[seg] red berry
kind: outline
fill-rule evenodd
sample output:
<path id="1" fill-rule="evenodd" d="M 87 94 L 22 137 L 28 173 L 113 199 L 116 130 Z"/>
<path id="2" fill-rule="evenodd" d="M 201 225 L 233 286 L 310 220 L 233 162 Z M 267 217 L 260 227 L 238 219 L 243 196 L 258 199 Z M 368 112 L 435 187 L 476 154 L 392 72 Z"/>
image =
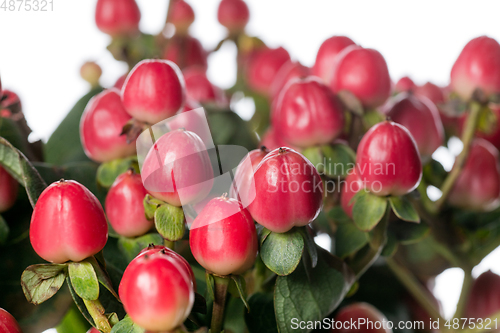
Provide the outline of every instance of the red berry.
<path id="1" fill-rule="evenodd" d="M 122 91 L 122 98 L 123 104 L 127 112 L 135 119 L 152 124 L 156 123 L 174 115 L 181 109 L 185 101 L 185 94 L 184 81 L 181 73 L 179 69 L 173 62 L 165 60 L 143 60 L 135 66 L 129 74 L 124 84 Z"/>
<path id="2" fill-rule="evenodd" d="M 441 88 L 434 84 L 430 82 L 427 82 L 427 83 L 421 86 L 416 86 L 414 87 L 414 91 L 415 95 L 419 96 L 423 96 L 427 98 L 437 105 L 445 102 L 445 97 L 442 88 Z"/>
<path id="3" fill-rule="evenodd" d="M 290 230 L 295 226 L 305 226 L 314 220 L 322 209 L 323 189 L 323 184 L 319 173 L 309 160 L 299 153 L 289 148 L 279 148 L 272 151 L 260 162 L 254 175 L 256 191 L 256 197 L 247 208 L 256 221 L 271 231 L 282 233 Z"/>
<path id="4" fill-rule="evenodd" d="M 124 273 L 119 288 L 119 295 L 126 312 L 137 325 L 147 330 L 156 332 L 163 331 L 172 331 L 183 323 L 190 313 L 194 302 L 194 287 L 190 276 L 186 274 L 185 269 L 179 261 L 160 251 L 155 253 L 140 255 L 131 261 Z"/>
<path id="5" fill-rule="evenodd" d="M 135 0 L 97 0 L 95 18 L 97 26 L 101 31 L 114 37 L 124 35 L 133 35 L 139 32 L 139 23 L 141 16 L 139 9 Z"/>
<path id="6" fill-rule="evenodd" d="M 192 280 L 195 291 L 196 289 L 196 279 L 193 271 L 189 263 L 181 255 L 174 251 L 164 246 L 160 245 L 151 245 L 140 252 L 138 256 L 147 255 L 151 255 L 155 253 L 161 252 L 162 254 L 167 256 L 175 260 L 180 266 L 186 275 Z"/>
<path id="7" fill-rule="evenodd" d="M 236 34 L 242 32 L 247 24 L 249 20 L 250 15 L 248 6 L 244 1 L 240 0 L 222 0 L 219 5 L 217 15 L 219 23 L 228 29 L 231 33 Z"/>
<path id="8" fill-rule="evenodd" d="M 392 195 L 397 196 L 406 194 L 415 189 L 418 185 L 422 176 L 422 167 L 420 158 L 416 144 L 409 131 L 403 126 L 391 121 L 384 121 L 372 127 L 363 137 L 358 146 L 356 164 L 358 174 L 369 191 L 377 195 L 382 196 Z"/>
<path id="9" fill-rule="evenodd" d="M 136 149 L 134 142 L 128 144 L 125 135 L 121 135 L 123 127 L 131 118 L 124 108 L 118 90 L 114 88 L 102 92 L 91 99 L 87 105 L 80 122 L 80 136 L 83 147 L 87 156 L 93 160 L 99 162 L 105 162 L 120 158 L 126 157 L 134 154 Z"/>
<path id="10" fill-rule="evenodd" d="M 249 60 L 246 75 L 247 82 L 250 88 L 262 94 L 269 95 L 271 86 L 276 75 L 280 69 L 286 62 L 290 61 L 290 55 L 284 48 L 280 47 L 275 49 L 265 48 L 255 51 Z"/>
<path id="11" fill-rule="evenodd" d="M 475 139 L 472 144 L 465 164 L 451 191 L 448 199 L 451 205 L 467 209 L 481 211 L 487 211 L 492 210 L 499 206 L 500 202 L 499 198 L 500 194 L 500 167 L 498 163 L 499 154 L 497 149 L 493 145 L 487 141 L 482 139 Z"/>
<path id="12" fill-rule="evenodd" d="M 500 93 L 500 44 L 494 39 L 485 36 L 481 36 L 468 42 L 460 54 L 452 68 L 451 72 L 450 83 L 452 90 L 465 100 L 470 99 L 475 89 L 479 88 L 488 96 L 494 93 Z"/>
<path id="13" fill-rule="evenodd" d="M 335 63 L 337 57 L 342 50 L 351 45 L 356 45 L 350 38 L 342 36 L 333 36 L 324 41 L 320 47 L 317 54 L 315 63 L 312 69 L 312 74 L 316 76 L 321 78 L 327 84 L 331 83 L 331 78 L 333 74 L 333 70 Z"/>
<path id="14" fill-rule="evenodd" d="M 383 314 L 370 304 L 364 303 L 353 303 L 341 309 L 335 317 L 335 322 L 345 324 L 341 329 L 332 330 L 332 332 L 351 333 L 392 333 L 392 331 L 389 327 L 388 320 Z M 353 321 L 357 325 L 352 327 L 351 326 Z M 364 319 L 365 324 L 359 323 L 364 321 L 360 319 Z"/>
<path id="15" fill-rule="evenodd" d="M 257 255 L 258 247 L 258 242 L 256 228 L 251 216 L 238 200 L 227 198 L 224 196 L 211 200 L 193 222 L 190 232 L 190 245 L 193 255 L 199 264 L 204 267 L 207 271 L 223 276 L 234 274 L 241 274 L 253 266 Z"/>
<path id="16" fill-rule="evenodd" d="M 121 91 L 122 88 L 128 75 L 128 73 L 126 73 L 117 79 L 117 80 L 113 86 L 115 88 L 116 88 Z"/>
<path id="17" fill-rule="evenodd" d="M 500 276 L 490 271 L 488 271 L 481 274 L 474 282 L 470 290 L 466 310 L 466 317 L 478 319 L 481 318 L 487 318 L 495 314 L 500 311 Z"/>
<path id="18" fill-rule="evenodd" d="M 86 332 L 89 333 L 100 333 L 100 331 L 93 327 L 91 328 Z"/>
<path id="19" fill-rule="evenodd" d="M 230 197 L 237 199 L 242 202 L 243 206 L 247 207 L 251 202 L 255 196 L 254 172 L 261 161 L 270 151 L 263 145 L 261 148 L 250 151 L 239 164 L 234 175 L 233 185 L 231 186 Z"/>
<path id="20" fill-rule="evenodd" d="M 21 106 L 21 102 L 19 97 L 16 93 L 9 90 L 3 90 L 2 93 L 2 98 L 0 106 L 4 108 L 8 108 L 8 109 L 16 111 L 21 111 L 22 107 Z"/>
<path id="21" fill-rule="evenodd" d="M 405 76 L 398 80 L 398 81 L 395 85 L 394 90 L 399 93 L 400 92 L 407 92 L 415 90 L 416 86 L 412 79 L 407 76 Z"/>
<path id="22" fill-rule="evenodd" d="M 14 317 L 4 309 L 0 308 L 0 332 L 5 333 L 22 333 L 22 331 L 19 325 Z"/>
<path id="23" fill-rule="evenodd" d="M 351 218 L 353 217 L 352 211 L 353 209 L 353 203 L 350 203 L 352 199 L 358 191 L 364 188 L 363 181 L 359 177 L 356 171 L 356 169 L 352 169 L 352 171 L 348 175 L 345 180 L 344 184 L 341 191 L 341 205 L 345 213 Z"/>
<path id="24" fill-rule="evenodd" d="M 195 15 L 193 9 L 188 3 L 183 0 L 174 0 L 172 4 L 171 10 L 169 18 L 169 23 L 173 24 L 176 29 L 176 33 L 185 34 L 195 19 Z"/>
<path id="25" fill-rule="evenodd" d="M 126 237 L 133 237 L 142 235 L 151 229 L 154 223 L 146 218 L 143 203 L 144 198 L 148 193 L 143 185 L 141 176 L 130 170 L 118 177 L 110 188 L 105 201 L 105 210 L 109 221 L 114 230 L 119 234 Z"/>
<path id="26" fill-rule="evenodd" d="M 68 181 L 62 180 L 52 184 L 45 189 L 38 199 L 31 219 L 30 238 L 33 248 L 38 255 L 49 262 L 58 263 L 63 263 L 70 260 L 76 262 L 81 261 L 101 251 L 106 243 L 108 235 L 108 226 L 102 207 L 98 200 L 87 188 L 75 181 Z"/>
<path id="27" fill-rule="evenodd" d="M 428 160 L 437 148 L 438 148 L 444 143 L 444 129 L 437 108 L 430 100 L 425 97 L 419 97 L 412 94 L 404 92 L 395 97 L 387 114 L 393 121 L 402 125 L 410 132 L 417 145 L 419 152 L 424 160 Z"/>
<path id="28" fill-rule="evenodd" d="M 144 161 L 141 173 L 144 185 L 149 193 L 155 197 L 175 206 L 179 206 L 184 205 L 202 200 L 210 191 L 213 185 L 213 172 L 209 156 L 205 146 L 199 136 L 192 132 L 179 129 L 165 134 L 157 140 L 148 153 Z"/>
<path id="29" fill-rule="evenodd" d="M 344 49 L 338 57 L 334 66 L 332 78 L 330 82 L 330 86 L 335 93 L 339 92 L 343 90 L 349 91 L 357 97 L 365 108 L 375 108 L 381 105 L 387 100 L 390 95 L 391 89 L 391 81 L 386 63 L 383 57 L 378 51 L 371 49 L 366 49 L 356 45 L 352 45 Z"/>
<path id="30" fill-rule="evenodd" d="M 102 74 L 102 70 L 101 68 L 97 63 L 93 62 L 87 62 L 82 65 L 82 66 L 80 70 L 80 74 L 83 79 L 89 83 L 92 87 L 100 85 L 99 84 L 99 80 Z"/>
<path id="31" fill-rule="evenodd" d="M 226 102 L 224 92 L 218 87 L 217 87 L 210 82 L 205 72 L 206 71 L 199 67 L 191 67 L 183 71 L 185 81 L 187 98 L 202 103 L 212 103 L 225 104 Z"/>
<path id="32" fill-rule="evenodd" d="M 162 58 L 172 61 L 182 69 L 193 66 L 202 67 L 205 71 L 208 67 L 207 60 L 208 54 L 198 39 L 195 38 L 188 35 L 184 36 L 178 36 L 176 35 L 170 39 L 163 53 Z"/>
<path id="33" fill-rule="evenodd" d="M 303 78 L 308 77 L 311 71 L 308 67 L 304 66 L 298 62 L 294 62 L 290 60 L 281 67 L 277 73 L 272 83 L 271 88 L 271 93 L 273 101 L 276 99 L 287 83 L 296 78 Z"/>
<path id="34" fill-rule="evenodd" d="M 18 192 L 18 188 L 19 186 L 17 181 L 1 166 L 0 167 L 0 213 L 4 212 L 10 209 L 14 204 L 16 200 Z"/>
<path id="35" fill-rule="evenodd" d="M 310 77 L 305 79 L 295 79 L 289 82 L 280 95 L 276 107 L 273 111 L 272 116 L 272 126 L 281 137 L 286 141 L 294 145 L 301 147 L 307 147 L 329 143 L 339 136 L 343 130 L 344 126 L 344 112 L 342 104 L 326 85 L 320 82 L 320 80 L 314 77 Z"/>

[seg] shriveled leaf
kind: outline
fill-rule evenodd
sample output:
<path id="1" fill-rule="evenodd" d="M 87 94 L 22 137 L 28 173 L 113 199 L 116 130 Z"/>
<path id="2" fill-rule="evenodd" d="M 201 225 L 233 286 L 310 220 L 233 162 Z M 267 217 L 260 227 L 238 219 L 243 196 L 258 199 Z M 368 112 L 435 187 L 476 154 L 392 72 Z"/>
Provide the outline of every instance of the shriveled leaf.
<path id="1" fill-rule="evenodd" d="M 307 274 L 302 264 L 291 275 L 278 277 L 276 283 L 274 297 L 274 303 L 276 319 L 278 327 L 280 333 L 297 332 L 309 332 L 312 330 L 296 328 L 291 325 L 294 321 L 319 321 L 335 310 L 350 289 L 354 280 L 354 276 L 348 267 L 338 258 L 333 256 L 323 249 L 318 249 L 319 255 L 318 265 Z"/>
<path id="2" fill-rule="evenodd" d="M 420 223 L 420 218 L 415 208 L 411 202 L 405 197 L 395 197 L 393 196 L 389 198 L 390 205 L 393 211 L 397 217 L 405 221 L 410 222 Z"/>
<path id="3" fill-rule="evenodd" d="M 155 223 L 156 228 L 159 234 L 164 238 L 171 241 L 176 241 L 182 239 L 185 231 L 185 220 L 184 213 L 182 207 L 176 207 L 171 205 L 163 204 L 157 208 L 154 215 Z"/>
<path id="4" fill-rule="evenodd" d="M 356 252 L 365 246 L 368 242 L 368 237 L 367 233 L 360 230 L 351 222 L 346 223 L 339 223 L 335 236 L 335 254 L 341 258 L 344 258 Z"/>
<path id="5" fill-rule="evenodd" d="M 49 299 L 56 294 L 63 284 L 67 273 L 67 264 L 41 264 L 39 265 L 33 265 L 28 267 L 23 273 L 21 277 L 21 285 L 24 293 L 28 301 L 36 305 L 40 304 Z"/>
<path id="6" fill-rule="evenodd" d="M 94 300 L 98 299 L 99 295 L 99 282 L 95 271 L 91 263 L 87 261 L 83 261 L 81 262 L 73 262 L 69 264 L 68 271 L 69 276 L 71 280 L 72 285 L 75 291 L 78 296 L 85 300 Z"/>
<path id="7" fill-rule="evenodd" d="M 133 322 L 128 315 L 126 317 L 119 322 L 112 328 L 111 333 L 143 333 L 146 331 L 145 330 L 141 328 L 134 323 Z"/>
<path id="8" fill-rule="evenodd" d="M 265 265 L 272 271 L 281 276 L 286 276 L 293 272 L 297 267 L 301 259 L 302 254 L 304 250 L 304 241 L 300 232 L 296 229 L 293 229 L 285 233 L 277 233 L 271 232 L 265 240 L 261 247 L 260 255 Z"/>
<path id="9" fill-rule="evenodd" d="M 369 231 L 373 229 L 380 221 L 384 215 L 386 210 L 387 204 L 387 199 L 383 197 L 379 197 L 364 190 L 361 190 L 353 197 L 352 202 L 354 202 L 353 211 L 353 219 L 356 225 L 360 230 L 365 231 Z"/>

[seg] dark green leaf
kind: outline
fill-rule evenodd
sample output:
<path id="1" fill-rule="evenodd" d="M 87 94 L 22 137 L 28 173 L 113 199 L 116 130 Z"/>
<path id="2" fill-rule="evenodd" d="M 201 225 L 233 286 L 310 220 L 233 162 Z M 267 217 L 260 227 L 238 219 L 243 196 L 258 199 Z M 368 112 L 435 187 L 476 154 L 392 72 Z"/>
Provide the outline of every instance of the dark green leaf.
<path id="1" fill-rule="evenodd" d="M 391 196 L 389 199 L 393 212 L 395 213 L 397 217 L 405 221 L 410 222 L 420 223 L 420 218 L 416 210 L 411 202 L 405 197 L 397 197 Z"/>
<path id="2" fill-rule="evenodd" d="M 348 223 L 352 222 L 351 218 L 346 214 L 341 206 L 336 206 L 334 207 L 328 211 L 327 216 L 334 221 L 340 223 Z"/>
<path id="3" fill-rule="evenodd" d="M 175 241 L 180 240 L 184 236 L 185 228 L 185 223 L 184 212 L 182 207 L 177 207 L 167 204 L 163 204 L 157 208 L 154 215 L 155 225 L 158 232 L 162 237 L 166 239 L 171 241 Z"/>
<path id="4" fill-rule="evenodd" d="M 231 275 L 231 277 L 235 284 L 237 288 L 239 295 L 241 299 L 248 311 L 250 310 L 249 305 L 246 298 L 247 298 L 245 289 L 244 284 L 245 282 L 242 276 L 238 275 Z"/>
<path id="5" fill-rule="evenodd" d="M 81 262 L 73 262 L 69 264 L 68 271 L 69 276 L 71 280 L 71 283 L 75 291 L 78 296 L 85 300 L 94 300 L 98 299 L 99 295 L 99 282 L 95 271 L 91 263 L 87 261 L 83 261 Z"/>
<path id="6" fill-rule="evenodd" d="M 260 293 L 256 293 L 251 296 L 248 301 L 251 310 L 247 313 L 245 313 L 245 321 L 247 326 L 250 333 L 278 333 L 275 314 L 274 313 L 274 309 L 273 296 L 268 294 Z"/>
<path id="7" fill-rule="evenodd" d="M 389 231 L 388 230 L 387 237 L 387 241 L 381 253 L 382 256 L 387 257 L 392 257 L 396 252 L 398 248 L 398 241 L 395 234 L 393 232 Z"/>
<path id="8" fill-rule="evenodd" d="M 354 168 L 356 156 L 354 151 L 346 145 L 342 144 L 335 144 L 331 145 L 325 145 L 321 147 L 324 157 L 324 161 L 322 161 L 324 164 L 324 174 L 332 178 L 337 177 L 344 177 Z"/>
<path id="9" fill-rule="evenodd" d="M 195 298 L 192 310 L 192 314 L 193 313 L 207 314 L 207 303 L 204 297 L 200 294 L 196 292 L 195 293 Z"/>
<path id="10" fill-rule="evenodd" d="M 18 149 L 25 154 L 29 154 L 28 146 L 28 142 L 24 137 L 17 123 L 9 118 L 0 117 L 0 137 L 4 138 L 11 143 L 14 147 Z"/>
<path id="11" fill-rule="evenodd" d="M 317 265 L 318 257 L 318 256 L 316 248 L 316 244 L 314 240 L 314 238 L 311 233 L 313 231 L 307 226 L 302 228 L 298 228 L 299 231 L 303 237 L 306 248 L 310 257 L 312 266 L 313 268 Z"/>
<path id="12" fill-rule="evenodd" d="M 81 117 L 86 106 L 91 98 L 103 90 L 99 87 L 91 91 L 86 95 L 80 99 L 53 133 L 44 148 L 45 161 L 51 164 L 60 165 L 71 162 L 82 161 L 89 161 L 84 152 L 81 144 L 79 131 L 80 121 Z"/>
<path id="13" fill-rule="evenodd" d="M 397 240 L 403 244 L 403 245 L 407 245 L 419 242 L 430 234 L 430 230 L 429 226 L 423 223 L 418 224 L 401 221 L 397 221 L 390 224 L 389 228 L 394 234 Z"/>
<path id="14" fill-rule="evenodd" d="M 149 244 L 153 244 L 158 245 L 163 244 L 163 237 L 156 233 L 151 233 L 136 238 L 132 238 L 120 237 L 118 240 L 118 246 L 120 250 L 128 261 L 130 261 L 136 257 L 139 253 L 139 252 L 148 247 Z"/>
<path id="15" fill-rule="evenodd" d="M 353 219 L 356 225 L 360 230 L 365 231 L 369 231 L 373 229 L 380 221 L 384 215 L 386 210 L 387 204 L 387 199 L 383 197 L 379 197 L 364 190 L 361 190 L 353 197 L 352 202 L 354 202 L 353 211 Z"/>
<path id="16" fill-rule="evenodd" d="M 238 145 L 246 148 L 250 150 L 255 148 L 257 143 L 256 141 L 256 137 L 250 129 L 249 124 L 243 120 L 234 112 L 227 110 L 210 110 L 209 108 L 205 108 L 208 112 L 208 121 L 213 139 L 216 145 Z"/>
<path id="17" fill-rule="evenodd" d="M 41 264 L 39 265 L 33 265 L 28 267 L 23 273 L 21 277 L 21 284 L 27 300 L 36 305 L 40 304 L 47 300 L 57 293 L 63 284 L 66 276 L 67 264 Z"/>
<path id="18" fill-rule="evenodd" d="M 256 227 L 258 235 L 260 245 L 262 245 L 271 232 L 270 230 L 266 228 L 259 224 L 257 224 Z"/>
<path id="19" fill-rule="evenodd" d="M 244 319 L 244 313 L 247 312 L 243 303 L 237 298 L 230 298 L 226 306 L 225 311 L 223 327 L 225 328 L 223 332 L 238 333 L 246 333 L 247 331 Z M 204 332 L 202 331 L 198 333 L 207 333 L 206 331 Z"/>
<path id="20" fill-rule="evenodd" d="M 317 321 L 321 320 L 335 310 L 351 287 L 354 280 L 353 274 L 345 264 L 339 259 L 333 256 L 323 249 L 319 249 L 319 258 L 318 265 L 307 274 L 302 265 L 297 268 L 293 273 L 287 276 L 280 276 L 277 278 L 274 297 L 275 313 L 278 327 L 280 333 L 294 332 L 310 332 L 311 330 L 292 329 L 293 320 L 304 321 Z"/>
<path id="21" fill-rule="evenodd" d="M 1 215 L 0 216 L 0 245 L 4 245 L 7 240 L 9 235 L 9 229 L 8 225 Z"/>
<path id="22" fill-rule="evenodd" d="M 92 264 L 98 280 L 100 284 L 102 284 L 116 299 L 120 299 L 114 288 L 110 278 L 108 274 L 98 261 L 97 261 L 95 257 L 92 257 L 87 260 Z"/>
<path id="23" fill-rule="evenodd" d="M 94 321 L 92 317 L 89 313 L 87 309 L 83 299 L 78 296 L 71 283 L 69 276 L 67 276 L 66 280 L 71 295 L 75 304 L 83 316 L 91 325 L 95 327 L 95 325 Z"/>
<path id="24" fill-rule="evenodd" d="M 97 171 L 97 181 L 102 187 L 106 188 L 110 188 L 113 183 L 117 177 L 123 173 L 124 173 L 129 169 L 133 167 L 136 172 L 139 172 L 137 162 L 137 157 L 135 156 L 122 159 L 118 159 L 108 162 L 104 163 L 100 165 Z"/>
<path id="25" fill-rule="evenodd" d="M 135 324 L 133 322 L 128 315 L 126 317 L 119 322 L 112 328 L 111 333 L 143 333 L 146 331 Z"/>
<path id="26" fill-rule="evenodd" d="M 304 248 L 304 241 L 302 236 L 298 230 L 293 229 L 285 233 L 277 233 L 271 232 L 265 240 L 261 248 L 260 255 L 265 265 L 272 271 L 279 275 L 284 276 L 290 274 L 296 269 L 300 261 Z"/>
<path id="27" fill-rule="evenodd" d="M 351 222 L 349 223 L 340 223 L 336 232 L 335 237 L 335 254 L 341 258 L 344 258 L 356 252 L 368 243 L 368 236 L 366 232 L 361 231 Z"/>

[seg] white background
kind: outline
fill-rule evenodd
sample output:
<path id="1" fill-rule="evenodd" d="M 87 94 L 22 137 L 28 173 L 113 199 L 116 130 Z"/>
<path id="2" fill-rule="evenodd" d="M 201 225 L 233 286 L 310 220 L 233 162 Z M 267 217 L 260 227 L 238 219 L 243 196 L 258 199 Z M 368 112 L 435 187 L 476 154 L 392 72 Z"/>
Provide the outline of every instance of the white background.
<path id="1" fill-rule="evenodd" d="M 467 41 L 477 36 L 486 34 L 499 40 L 498 17 L 500 2 L 494 0 L 472 1 L 441 0 L 401 1 L 265 0 L 248 0 L 251 16 L 248 32 L 261 38 L 271 46 L 284 46 L 294 58 L 309 66 L 313 64 L 317 50 L 323 40 L 333 35 L 346 35 L 362 46 L 375 48 L 381 52 L 387 61 L 391 75 L 395 81 L 402 76 L 409 75 L 418 83 L 429 81 L 442 85 L 447 85 L 452 64 Z M 98 31 L 94 22 L 94 11 L 96 0 L 54 0 L 54 12 L 6 12 L 0 9 L 0 73 L 4 87 L 15 91 L 21 96 L 27 120 L 34 131 L 32 139 L 41 138 L 45 141 L 79 97 L 88 92 L 88 85 L 79 78 L 79 68 L 86 60 L 96 60 L 103 68 L 102 85 L 109 86 L 126 71 L 126 67 L 114 61 L 105 48 L 111 39 Z M 187 0 L 195 9 L 197 19 L 191 30 L 194 36 L 200 38 L 206 48 L 213 48 L 226 33 L 216 20 L 218 0 Z M 222 87 L 229 87 L 235 77 L 234 48 L 227 44 L 220 52 L 210 58 L 209 78 Z M 442 300 L 447 317 L 453 313 L 462 277 L 461 270 L 447 270 L 438 278 L 435 293 Z M 167 0 L 138 0 L 142 14 L 141 29 L 149 33 L 158 33 L 162 27 L 166 16 Z M 473 271 L 475 276 L 489 268 L 500 274 L 498 255 L 484 262 Z"/>

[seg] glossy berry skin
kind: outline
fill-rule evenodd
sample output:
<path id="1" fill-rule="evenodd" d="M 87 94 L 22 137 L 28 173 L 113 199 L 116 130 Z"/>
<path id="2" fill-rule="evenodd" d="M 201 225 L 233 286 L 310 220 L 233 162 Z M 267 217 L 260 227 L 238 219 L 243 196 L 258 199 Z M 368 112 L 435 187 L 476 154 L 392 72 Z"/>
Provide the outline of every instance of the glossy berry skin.
<path id="1" fill-rule="evenodd" d="M 311 69 L 305 66 L 304 66 L 298 62 L 289 61 L 282 66 L 277 73 L 275 78 L 271 86 L 271 91 L 273 102 L 276 100 L 283 89 L 291 80 L 298 78 L 304 78 L 310 75 Z"/>
<path id="2" fill-rule="evenodd" d="M 198 135 L 192 132 L 180 129 L 167 133 L 160 137 L 151 148 L 146 157 L 143 165 L 141 174 L 145 187 L 150 194 L 157 198 L 175 206 L 179 206 L 194 203 L 204 198 L 210 191 L 213 185 L 213 171 L 208 153 L 204 144 Z"/>
<path id="3" fill-rule="evenodd" d="M 177 66 L 173 62 L 165 60 L 143 60 L 135 66 L 129 74 L 122 89 L 122 102 L 127 112 L 135 119 L 151 124 L 156 123 L 174 115 L 181 109 L 185 101 L 185 86 L 182 74 Z"/>
<path id="4" fill-rule="evenodd" d="M 256 197 L 248 207 L 249 211 L 254 219 L 261 225 L 274 232 L 283 233 L 293 228 L 307 225 L 315 219 L 321 210 L 324 189 L 321 177 L 312 163 L 299 153 L 289 148 L 279 148 L 272 151 L 262 160 L 254 174 L 254 178 L 256 189 Z"/>
<path id="5" fill-rule="evenodd" d="M 125 310 L 135 324 L 147 330 L 155 332 L 164 331 L 171 331 L 182 324 L 191 311 L 194 301 L 194 289 L 192 281 L 181 264 L 175 259 L 161 252 L 140 255 L 131 261 L 124 273 L 119 288 L 119 295 Z"/>
<path id="6" fill-rule="evenodd" d="M 194 12 L 192 8 L 188 3 L 183 0 L 174 0 L 172 4 L 170 15 L 168 19 L 170 23 L 174 25 L 176 29 L 176 33 L 186 34 L 189 28 L 194 21 L 195 20 L 195 16 Z"/>
<path id="7" fill-rule="evenodd" d="M 385 196 L 389 195 L 398 196 L 406 194 L 415 189 L 418 185 L 422 176 L 422 165 L 416 144 L 409 131 L 401 125 L 391 121 L 384 121 L 372 127 L 363 137 L 358 147 L 356 162 L 357 172 L 359 176 L 365 184 L 367 190 L 379 196 Z"/>
<path id="8" fill-rule="evenodd" d="M 22 333 L 22 331 L 19 325 L 16 320 L 10 313 L 5 310 L 1 308 L 0 309 L 0 332 L 5 333 Z"/>
<path id="9" fill-rule="evenodd" d="M 314 77 L 310 77 L 305 79 L 296 79 L 288 83 L 280 95 L 276 107 L 273 111 L 272 116 L 272 126 L 283 139 L 293 145 L 301 147 L 307 147 L 329 143 L 339 136 L 343 130 L 344 126 L 344 112 L 342 104 L 326 85 L 320 82 L 320 80 Z"/>
<path id="10" fill-rule="evenodd" d="M 276 75 L 280 69 L 286 62 L 290 61 L 290 55 L 283 47 L 274 49 L 268 48 L 264 48 L 257 51 L 250 57 L 246 73 L 246 77 L 247 83 L 251 89 L 267 96 L 270 94 L 270 88 Z"/>
<path id="11" fill-rule="evenodd" d="M 462 99 L 466 100 L 470 99 L 475 89 L 479 88 L 488 96 L 494 93 L 500 93 L 500 44 L 494 39 L 484 36 L 480 36 L 469 41 L 460 54 L 452 68 L 450 78 L 450 83 L 451 89 L 459 95 Z"/>
<path id="12" fill-rule="evenodd" d="M 222 90 L 211 83 L 208 78 L 205 72 L 206 71 L 199 67 L 191 67 L 183 71 L 184 79 L 185 79 L 186 93 L 188 99 L 196 101 L 200 103 L 213 103 L 224 104 L 226 99 Z"/>
<path id="13" fill-rule="evenodd" d="M 123 127 L 131 119 L 130 115 L 126 112 L 121 101 L 119 91 L 115 88 L 101 92 L 92 98 L 87 105 L 80 121 L 80 136 L 83 147 L 86 154 L 89 158 L 97 162 L 107 162 L 112 160 L 129 156 L 134 154 L 136 149 L 134 142 L 128 143 L 125 135 L 121 135 Z"/>
<path id="14" fill-rule="evenodd" d="M 324 41 L 320 47 L 317 54 L 315 63 L 312 69 L 312 74 L 316 76 L 321 78 L 326 84 L 330 83 L 334 68 L 336 59 L 339 54 L 343 50 L 347 47 L 355 44 L 350 38 L 343 36 L 333 36 Z"/>
<path id="15" fill-rule="evenodd" d="M 402 125 L 410 132 L 416 143 L 420 154 L 424 160 L 429 159 L 436 149 L 440 147 L 444 141 L 444 129 L 436 106 L 428 99 L 424 97 L 418 97 L 410 93 L 401 93 L 395 97 L 387 114 L 393 121 Z"/>
<path id="16" fill-rule="evenodd" d="M 378 51 L 371 49 L 367 49 L 354 45 L 346 48 L 342 52 L 337 58 L 330 84 L 331 89 L 336 93 L 345 90 L 349 91 L 356 96 L 365 108 L 375 108 L 382 105 L 386 101 L 390 95 L 391 89 L 391 81 L 386 63 L 384 58 Z"/>
<path id="17" fill-rule="evenodd" d="M 264 145 L 261 148 L 250 151 L 239 164 L 234 175 L 234 178 L 232 186 L 230 190 L 230 197 L 239 200 L 245 208 L 249 205 L 255 196 L 254 173 L 260 163 L 269 152 L 269 151 Z"/>
<path id="18" fill-rule="evenodd" d="M 62 263 L 69 261 L 79 262 L 101 251 L 106 243 L 108 235 L 108 225 L 101 205 L 98 200 L 87 188 L 75 181 L 68 181 L 62 180 L 52 184 L 45 189 L 38 199 L 31 219 L 30 238 L 33 248 L 38 255 L 49 262 Z"/>
<path id="19" fill-rule="evenodd" d="M 139 9 L 135 0 L 98 0 L 97 2 L 95 16 L 96 23 L 99 30 L 114 37 L 121 36 L 128 36 L 133 35 L 139 32 L 139 23 L 141 16 Z"/>
<path id="20" fill-rule="evenodd" d="M 373 323 L 373 325 L 359 324 L 354 328 L 349 327 L 348 329 L 344 328 L 338 330 L 332 329 L 332 332 L 351 333 L 392 333 L 392 330 L 388 328 L 388 320 L 381 312 L 371 305 L 366 303 L 353 303 L 341 309 L 335 317 L 335 321 L 340 322 L 359 323 L 361 318 Z"/>
<path id="21" fill-rule="evenodd" d="M 341 191 L 341 196 L 340 203 L 341 201 L 341 206 L 348 217 L 349 216 L 352 220 L 353 216 L 352 212 L 354 204 L 355 203 L 351 203 L 352 198 L 354 197 L 356 193 L 364 187 L 363 181 L 359 177 L 357 174 L 356 169 L 353 169 L 348 175 L 345 180 L 344 184 Z"/>
<path id="22" fill-rule="evenodd" d="M 134 237 L 143 235 L 153 227 L 153 221 L 146 219 L 143 202 L 144 198 L 148 193 L 143 185 L 141 176 L 130 170 L 120 175 L 119 175 L 109 190 L 105 202 L 105 210 L 109 221 L 114 230 L 120 235 L 127 237 Z"/>
<path id="23" fill-rule="evenodd" d="M 222 0 L 219 5 L 218 9 L 217 16 L 219 23 L 228 29 L 230 33 L 235 34 L 242 32 L 247 24 L 249 20 L 250 15 L 248 6 L 244 1 L 240 0 Z"/>
<path id="24" fill-rule="evenodd" d="M 193 271 L 189 263 L 181 255 L 174 251 L 162 245 L 151 245 L 141 251 L 138 256 L 146 255 L 150 255 L 161 252 L 164 255 L 169 257 L 173 259 L 180 264 L 181 268 L 185 273 L 192 281 L 196 291 L 196 279 Z"/>
<path id="25" fill-rule="evenodd" d="M 466 162 L 450 193 L 448 200 L 451 205 L 462 208 L 477 211 L 489 211 L 494 209 L 500 205 L 500 167 L 498 163 L 499 154 L 497 149 L 493 145 L 487 141 L 482 139 L 476 139 L 472 142 Z"/>
<path id="26" fill-rule="evenodd" d="M 482 318 L 487 318 L 500 311 L 500 276 L 490 271 L 488 271 L 481 274 L 473 283 L 469 293 L 465 314 L 466 318 L 473 318 L 477 319 Z"/>
<path id="27" fill-rule="evenodd" d="M 16 200 L 18 192 L 18 188 L 19 186 L 17 181 L 0 165 L 0 213 L 4 212 L 10 209 L 14 204 Z"/>
<path id="28" fill-rule="evenodd" d="M 169 41 L 163 53 L 162 58 L 173 62 L 182 69 L 194 66 L 202 68 L 206 71 L 208 66 L 207 59 L 208 55 L 206 50 L 203 47 L 199 40 L 188 35 L 182 36 L 174 35 Z M 182 57 L 182 49 L 185 44 L 185 57 Z"/>
<path id="29" fill-rule="evenodd" d="M 190 235 L 190 247 L 193 254 L 198 263 L 208 271 L 222 276 L 226 276 L 232 274 L 238 275 L 243 273 L 252 267 L 256 259 L 258 248 L 258 242 L 256 228 L 251 216 L 239 201 L 225 197 L 219 197 L 211 200 L 196 218 L 191 226 Z"/>
<path id="30" fill-rule="evenodd" d="M 405 76 L 398 80 L 398 81 L 395 85 L 394 90 L 399 93 L 400 92 L 408 92 L 413 91 L 416 87 L 416 86 L 412 79 L 407 76 Z"/>

